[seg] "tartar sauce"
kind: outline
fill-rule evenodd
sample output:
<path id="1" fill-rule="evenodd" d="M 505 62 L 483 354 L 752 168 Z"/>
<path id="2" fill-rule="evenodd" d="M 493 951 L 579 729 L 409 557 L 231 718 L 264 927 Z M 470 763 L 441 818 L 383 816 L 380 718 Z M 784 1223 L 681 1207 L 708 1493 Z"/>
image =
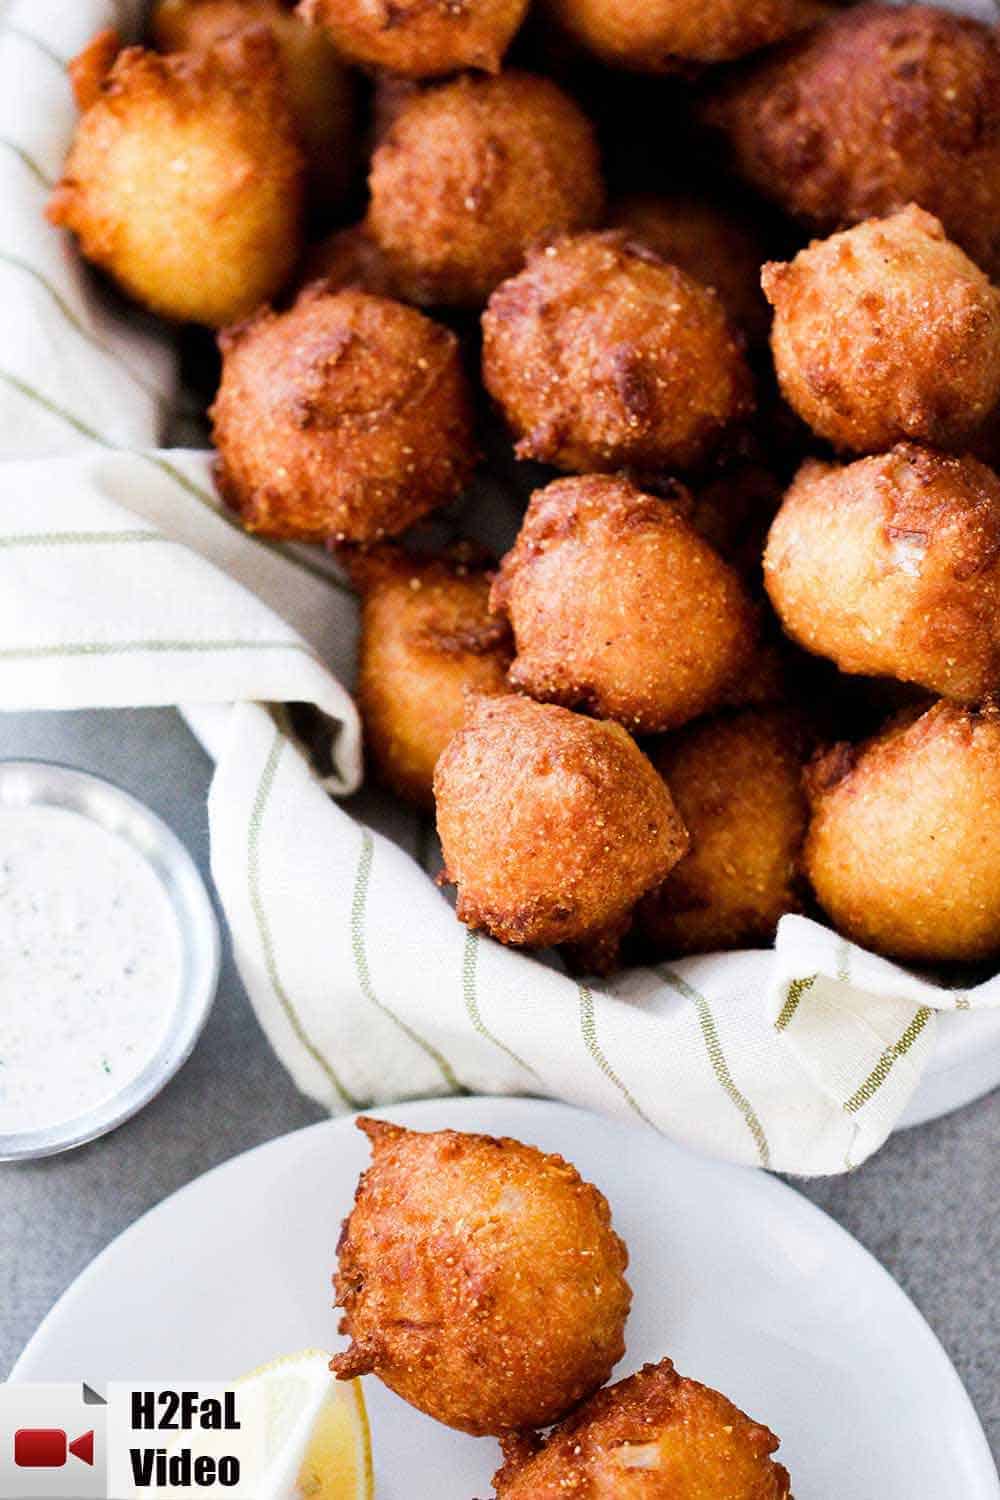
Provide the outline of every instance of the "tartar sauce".
<path id="1" fill-rule="evenodd" d="M 129 844 L 77 812 L 53 806 L 0 807 L 0 1134 L 37 1129 L 66 1122 L 104 1102 L 135 1077 L 156 1053 L 178 1000 L 182 973 L 181 935 L 170 900 L 150 866 Z"/>

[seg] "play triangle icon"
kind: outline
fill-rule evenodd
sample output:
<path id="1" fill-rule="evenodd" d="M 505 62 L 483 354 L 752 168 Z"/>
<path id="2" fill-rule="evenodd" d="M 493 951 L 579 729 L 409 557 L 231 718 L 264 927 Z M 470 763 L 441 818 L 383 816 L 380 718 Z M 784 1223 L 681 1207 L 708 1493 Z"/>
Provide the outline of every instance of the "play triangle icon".
<path id="1" fill-rule="evenodd" d="M 69 1453 L 88 1465 L 93 1467 L 94 1459 L 94 1431 L 91 1430 L 69 1443 L 68 1448 Z"/>

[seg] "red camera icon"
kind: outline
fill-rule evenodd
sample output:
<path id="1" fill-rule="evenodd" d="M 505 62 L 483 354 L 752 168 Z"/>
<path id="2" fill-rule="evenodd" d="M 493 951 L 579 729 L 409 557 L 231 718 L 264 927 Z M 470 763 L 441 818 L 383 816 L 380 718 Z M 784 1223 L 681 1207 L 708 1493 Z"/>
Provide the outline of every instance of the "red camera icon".
<path id="1" fill-rule="evenodd" d="M 90 1430 L 74 1440 L 69 1442 L 65 1429 L 18 1429 L 14 1435 L 14 1463 L 19 1468 L 60 1468 L 67 1464 L 69 1454 L 91 1467 L 94 1462 L 94 1431 Z"/>

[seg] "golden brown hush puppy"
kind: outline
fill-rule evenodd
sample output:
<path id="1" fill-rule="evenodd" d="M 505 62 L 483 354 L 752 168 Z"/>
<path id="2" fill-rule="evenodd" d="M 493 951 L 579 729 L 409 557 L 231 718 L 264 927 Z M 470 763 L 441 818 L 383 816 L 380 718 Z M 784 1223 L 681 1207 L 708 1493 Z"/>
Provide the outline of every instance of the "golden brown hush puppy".
<path id="1" fill-rule="evenodd" d="M 806 738 L 799 718 L 784 710 L 747 709 L 706 720 L 669 737 L 650 751 L 652 762 L 667 781 L 690 838 L 689 850 L 662 884 L 639 902 L 636 925 L 660 957 L 769 943 L 781 916 L 802 906 L 796 887 L 797 863 L 807 823 L 807 804 L 801 781 Z"/>
<path id="2" fill-rule="evenodd" d="M 49 203 L 48 218 L 77 235 L 82 253 L 110 273 L 128 293 L 163 316 L 218 326 L 244 316 L 283 285 L 298 255 L 304 169 L 275 42 L 265 29 L 240 34 L 204 53 L 161 56 L 134 46 L 119 53 L 93 102 L 83 113 L 59 183 Z"/>
<path id="3" fill-rule="evenodd" d="M 790 1482 L 788 1472 L 771 1458 L 780 1442 L 767 1428 L 755 1422 L 718 1392 L 678 1375 L 666 1358 L 600 1392 L 546 1436 L 522 1435 L 504 1441 L 506 1464 L 494 1478 L 498 1500 L 565 1500 L 566 1495 L 621 1500 L 787 1500 Z"/>
<path id="4" fill-rule="evenodd" d="M 365 745 L 383 781 L 404 798 L 426 807 L 433 807 L 433 771 L 439 755 L 463 723 L 466 697 L 470 691 L 487 694 L 510 691 L 505 675 L 512 653 L 507 625 L 489 609 L 490 572 L 482 557 L 460 544 L 441 557 L 416 557 L 390 546 L 379 547 L 349 563 L 353 580 L 363 589 L 357 699 L 364 727 Z"/>
<path id="5" fill-rule="evenodd" d="M 772 526 L 764 561 L 768 592 L 786 630 L 801 645 L 834 661 L 843 672 L 908 680 L 949 698 L 975 702 L 1000 689 L 1000 478 L 972 457 L 953 457 L 905 443 L 884 455 L 859 460 L 843 468 L 810 460 L 802 467 Z"/>
<path id="6" fill-rule="evenodd" d="M 324 33 L 307 26 L 283 0 L 157 0 L 150 20 L 155 45 L 163 51 L 205 50 L 226 36 L 255 25 L 266 25 L 275 37 L 285 75 L 289 102 L 307 159 L 311 186 L 326 207 L 336 202 L 347 186 L 354 159 L 355 91 L 351 74 Z"/>
<path id="7" fill-rule="evenodd" d="M 483 305 L 495 285 L 521 267 L 528 246 L 542 238 L 594 225 L 603 211 L 603 189 L 598 152 L 591 126 L 575 104 L 547 79 L 514 71 L 494 78 L 464 78 L 418 93 L 404 106 L 372 158 L 369 226 L 407 299 L 423 304 Z"/>
<path id="8" fill-rule="evenodd" d="M 431 510 L 454 497 L 470 476 L 475 460 L 470 399 L 455 335 L 408 306 L 356 290 L 329 291 L 319 282 L 301 293 L 291 309 L 279 314 L 268 308 L 221 336 L 222 378 L 211 413 L 221 492 L 249 530 L 268 537 L 367 543 L 400 533 Z"/>
<path id="9" fill-rule="evenodd" d="M 978 710 L 940 701 L 913 721 L 910 715 L 861 747 L 839 745 L 812 763 L 807 784 L 813 812 L 804 850 L 804 866 L 820 903 L 840 932 L 870 950 L 907 961 L 982 960 L 1000 951 L 1000 712 L 993 702 Z"/>
<path id="10" fill-rule="evenodd" d="M 782 395 L 815 432 L 839 448 L 860 452 L 879 451 L 904 438 L 945 446 L 960 444 L 981 422 L 1000 397 L 1000 293 L 972 261 L 945 237 L 940 221 L 912 204 L 886 219 L 870 221 L 811 245 L 786 264 L 771 263 L 763 268 L 762 283 L 775 312 L 771 342 Z"/>
<path id="11" fill-rule="evenodd" d="M 741 350 L 716 293 L 617 232 L 563 238 L 530 255 L 525 270 L 495 290 L 483 318 L 483 380 L 517 438 L 517 454 L 569 470 L 613 470 L 625 466 L 648 470 L 692 467 L 708 453 L 726 426 L 751 410 L 751 381 Z"/>
<path id="12" fill-rule="evenodd" d="M 663 880 L 686 848 L 686 835 L 664 782 L 620 725 L 595 720 L 516 696 L 470 697 L 465 726 L 452 739 L 437 763 L 434 782 L 438 829 L 445 862 L 445 880 L 458 886 L 458 919 L 510 945 L 532 947 L 587 942 L 617 926 L 624 931 L 631 908 L 644 892 Z"/>
<path id="13" fill-rule="evenodd" d="M 991 275 L 1000 275 L 1000 47 L 995 32 L 983 23 L 933 6 L 866 4 L 846 12 L 738 74 L 708 106 L 708 115 L 726 133 L 737 168 L 757 189 L 818 232 L 890 213 L 913 200 L 940 218 L 949 236 Z"/>
<path id="14" fill-rule="evenodd" d="M 429 0 L 335 0 L 302 0 L 298 13 L 311 22 L 324 27 L 342 54 L 355 62 L 412 78 L 436 77 L 469 68 L 498 73 L 504 53 L 524 17 L 529 0 Z"/>
<path id="15" fill-rule="evenodd" d="M 635 241 L 716 291 L 732 323 L 756 341 L 765 337 L 770 323 L 768 310 L 760 288 L 760 269 L 766 258 L 763 241 L 756 225 L 748 217 L 718 202 L 688 194 L 665 195 L 635 194 L 612 204 L 610 224 L 625 231 L 630 241 Z"/>
<path id="16" fill-rule="evenodd" d="M 738 673 L 749 665 L 756 640 L 756 614 L 741 579 L 703 539 L 675 506 L 612 476 L 591 475 L 560 480 L 533 494 L 515 545 L 503 560 L 491 594 L 492 608 L 511 621 L 517 652 L 509 675 L 513 685 L 535 698 L 586 709 L 600 718 L 614 718 L 638 734 L 676 727 L 717 705 Z"/>
<path id="17" fill-rule="evenodd" d="M 670 72 L 691 63 L 717 63 L 745 55 L 790 35 L 809 18 L 810 8 L 800 0 L 547 0 L 548 8 L 572 37 L 611 65 L 654 73 Z"/>
<path id="18" fill-rule="evenodd" d="M 623 1331 L 632 1297 L 624 1276 L 628 1258 L 625 1245 L 613 1231 L 607 1200 L 563 1159 L 510 1139 L 448 1131 L 420 1134 L 382 1121 L 362 1118 L 356 1122 L 371 1142 L 373 1160 L 362 1177 L 338 1247 L 337 1304 L 346 1310 L 340 1329 L 351 1336 L 351 1349 L 331 1361 L 336 1375 L 345 1379 L 372 1372 L 407 1402 L 447 1425 L 480 1436 L 551 1423 L 601 1386 L 624 1351 Z"/>

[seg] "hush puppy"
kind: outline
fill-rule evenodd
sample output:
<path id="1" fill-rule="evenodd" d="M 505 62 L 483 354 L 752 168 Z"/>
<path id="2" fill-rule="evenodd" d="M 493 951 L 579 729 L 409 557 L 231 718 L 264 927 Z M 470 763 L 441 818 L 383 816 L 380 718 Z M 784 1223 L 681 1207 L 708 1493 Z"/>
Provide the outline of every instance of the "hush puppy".
<path id="1" fill-rule="evenodd" d="M 444 556 L 419 558 L 384 545 L 350 563 L 352 578 L 363 589 L 357 699 L 364 727 L 365 745 L 383 781 L 406 800 L 432 808 L 434 765 L 448 742 L 462 726 L 467 693 L 507 693 L 506 671 L 512 655 L 506 624 L 489 607 L 490 573 L 485 562 L 467 547 L 457 546 Z"/>
<path id="2" fill-rule="evenodd" d="M 749 665 L 756 641 L 756 614 L 742 581 L 671 503 L 640 491 L 623 479 L 591 475 L 560 480 L 533 494 L 515 545 L 503 560 L 491 594 L 491 607 L 511 621 L 516 647 L 510 682 L 536 699 L 587 709 L 598 717 L 616 719 L 636 733 L 650 733 L 678 726 L 717 705 L 738 673 Z"/>
<path id="3" fill-rule="evenodd" d="M 756 341 L 765 337 L 771 320 L 760 287 L 760 270 L 766 258 L 763 240 L 756 225 L 746 215 L 718 202 L 688 194 L 671 195 L 637 194 L 621 199 L 611 207 L 610 223 L 660 257 L 716 291 L 732 324 Z"/>
<path id="4" fill-rule="evenodd" d="M 790 1483 L 788 1472 L 771 1458 L 780 1440 L 718 1392 L 678 1375 L 666 1358 L 600 1392 L 545 1436 L 522 1435 L 504 1440 L 505 1465 L 494 1478 L 498 1500 L 564 1500 L 568 1495 L 619 1500 L 787 1500 Z"/>
<path id="5" fill-rule="evenodd" d="M 326 29 L 339 51 L 354 62 L 411 78 L 433 77 L 469 69 L 498 73 L 504 53 L 527 11 L 528 0 L 391 0 L 372 4 L 372 0 L 302 0 L 297 14 Z"/>
<path id="6" fill-rule="evenodd" d="M 801 0 L 548 0 L 548 8 L 573 38 L 611 65 L 652 73 L 669 73 L 692 63 L 709 64 L 733 59 L 783 39 L 801 26 L 810 14 L 810 7 Z"/>
<path id="7" fill-rule="evenodd" d="M 838 745 L 812 763 L 808 777 L 812 814 L 804 851 L 804 866 L 819 901 L 839 931 L 864 947 L 893 958 L 914 961 L 977 960 L 1000 952 L 1000 711 L 993 702 L 977 710 L 941 701 L 915 719 L 907 716 L 861 747 Z"/>
<path id="8" fill-rule="evenodd" d="M 267 307 L 220 338 L 224 364 L 218 394 L 211 410 L 221 492 L 249 530 L 268 537 L 367 543 L 397 534 L 460 491 L 474 467 L 471 404 L 455 335 L 405 305 L 355 290 L 330 292 L 320 282 L 302 292 L 291 309 L 279 314 Z"/>
<path id="9" fill-rule="evenodd" d="M 882 450 L 905 437 L 946 447 L 960 444 L 981 422 L 1000 397 L 1000 293 L 963 251 L 947 240 L 940 222 L 913 204 L 884 220 L 873 220 L 811 245 L 788 264 L 765 265 L 761 282 L 775 312 L 771 340 L 777 374 L 784 397 L 817 434 L 839 448 L 861 452 Z"/>
<path id="10" fill-rule="evenodd" d="M 797 863 L 807 823 L 807 805 L 801 779 L 806 742 L 802 724 L 788 711 L 749 709 L 719 716 L 691 726 L 651 749 L 651 760 L 667 782 L 689 834 L 690 848 L 661 886 L 641 900 L 637 913 L 639 932 L 658 953 L 667 956 L 770 943 L 780 916 L 802 906 L 796 887 Z"/>
<path id="11" fill-rule="evenodd" d="M 1000 689 L 1000 478 L 973 458 L 948 456 L 906 443 L 884 455 L 862 459 L 843 468 L 809 460 L 800 471 L 772 526 L 764 559 L 768 592 L 787 632 L 809 651 L 828 657 L 845 673 L 900 678 L 952 699 L 975 702 Z"/>
<path id="12" fill-rule="evenodd" d="M 548 79 L 513 71 L 494 78 L 464 78 L 416 94 L 403 107 L 372 158 L 368 228 L 382 250 L 403 293 L 415 303 L 481 306 L 498 283 L 521 268 L 528 247 L 542 238 L 592 226 L 602 216 L 604 195 L 597 146 L 591 127 L 576 105 Z"/>
<path id="13" fill-rule="evenodd" d="M 266 25 L 277 42 L 292 113 L 308 163 L 311 186 L 325 207 L 334 204 L 346 188 L 354 158 L 354 87 L 351 75 L 326 35 L 306 25 L 283 0 L 157 0 L 149 23 L 156 46 L 163 52 L 204 51 L 225 37 L 255 25 Z"/>
<path id="14" fill-rule="evenodd" d="M 750 183 L 812 229 L 821 233 L 917 202 L 942 221 L 947 232 L 990 276 L 1000 275 L 1000 46 L 995 31 L 984 23 L 934 6 L 866 4 L 847 11 L 736 75 L 708 106 L 708 117 L 726 133 L 737 169 Z"/>
<path id="15" fill-rule="evenodd" d="M 514 1140 L 450 1131 L 419 1134 L 379 1120 L 362 1118 L 356 1123 L 371 1141 L 372 1163 L 360 1180 L 353 1209 L 344 1224 L 338 1247 L 339 1267 L 334 1284 L 351 1348 L 330 1363 L 342 1380 L 372 1372 L 407 1402 L 447 1425 L 478 1436 L 549 1424 L 600 1387 L 624 1352 L 623 1332 L 632 1296 L 625 1277 L 627 1247 L 613 1231 L 607 1199 L 563 1159 Z"/>
<path id="16" fill-rule="evenodd" d="M 530 254 L 525 270 L 496 289 L 483 316 L 483 380 L 518 440 L 516 454 L 571 471 L 611 471 L 627 465 L 640 470 L 690 468 L 706 456 L 726 426 L 751 410 L 751 382 L 741 349 L 715 292 L 617 232 L 566 237 Z"/>
<path id="17" fill-rule="evenodd" d="M 77 235 L 82 253 L 112 275 L 127 293 L 165 317 L 219 326 L 245 316 L 284 284 L 299 253 L 304 164 L 290 110 L 276 44 L 266 28 L 239 34 L 207 51 L 162 56 L 135 46 L 120 52 L 97 90 L 91 77 L 84 97 L 93 99 L 82 115 L 60 181 L 49 202 L 48 217 Z"/>
<path id="18" fill-rule="evenodd" d="M 438 761 L 434 779 L 438 831 L 446 866 L 442 879 L 458 886 L 457 918 L 509 945 L 531 947 L 590 942 L 611 929 L 626 930 L 632 906 L 648 889 L 661 882 L 686 849 L 687 836 L 665 784 L 626 732 L 617 724 L 592 720 L 560 708 L 515 696 L 471 697 L 464 727 L 454 736 Z"/>

